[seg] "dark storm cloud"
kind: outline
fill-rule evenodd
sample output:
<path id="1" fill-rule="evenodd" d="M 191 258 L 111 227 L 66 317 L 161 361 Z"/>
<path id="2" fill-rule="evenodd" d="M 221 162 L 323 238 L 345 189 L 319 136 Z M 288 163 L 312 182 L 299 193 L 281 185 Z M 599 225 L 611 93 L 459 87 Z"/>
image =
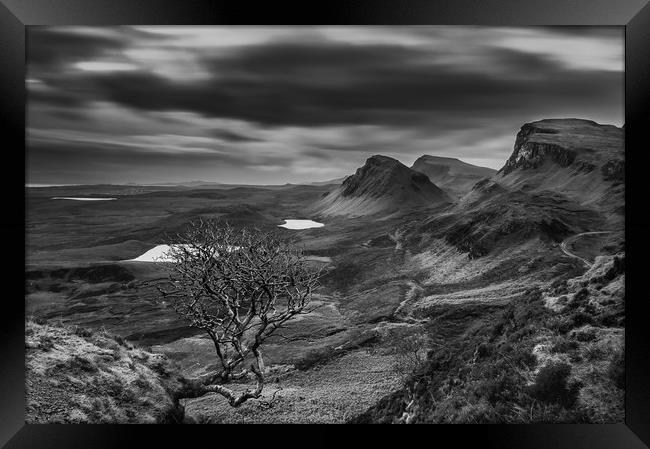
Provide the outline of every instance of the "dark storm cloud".
<path id="1" fill-rule="evenodd" d="M 73 91 L 68 90 L 65 82 L 65 85 L 60 85 L 53 89 L 47 89 L 41 90 L 34 88 L 27 91 L 28 101 L 32 104 L 43 104 L 51 106 L 67 108 L 77 107 L 76 108 L 83 106 L 89 99 L 89 97 L 80 96 Z M 70 113 L 72 111 L 68 110 L 66 112 Z"/>
<path id="2" fill-rule="evenodd" d="M 451 118 L 501 112 L 516 114 L 532 102 L 539 107 L 565 105 L 578 102 L 594 105 L 611 95 L 609 86 L 619 81 L 620 73 L 604 71 L 567 70 L 548 57 L 507 49 L 490 50 L 489 57 L 497 73 L 473 71 L 460 64 L 439 66 L 428 52 L 391 46 L 354 47 L 337 44 L 322 45 L 270 44 L 250 48 L 229 57 L 209 59 L 206 64 L 211 70 L 212 77 L 202 81 L 187 82 L 169 79 L 152 73 L 134 71 L 99 74 L 89 73 L 58 80 L 58 88 L 86 94 L 88 100 L 106 100 L 144 111 L 192 111 L 208 117 L 238 119 L 271 126 L 316 126 L 350 124 L 418 125 L 435 121 L 433 114 L 440 114 L 446 128 Z M 70 88 L 71 83 L 85 88 Z M 80 101 L 71 96 L 65 101 Z"/>
<path id="3" fill-rule="evenodd" d="M 125 39 L 114 36 L 87 34 L 49 27 L 31 26 L 28 33 L 28 67 L 44 72 L 57 69 L 65 64 L 99 56 L 106 52 L 122 50 L 126 44 Z"/>
<path id="4" fill-rule="evenodd" d="M 32 140 L 28 142 L 27 164 L 29 173 L 38 174 L 39 178 L 28 177 L 29 182 L 36 183 L 61 182 L 57 174 L 66 172 L 82 183 L 148 181 L 181 181 L 189 179 L 184 174 L 188 170 L 194 170 L 198 167 L 213 173 L 219 170 L 225 170 L 231 173 L 230 183 L 239 181 L 255 183 L 254 178 L 238 177 L 238 173 L 244 173 L 248 167 L 281 164 L 288 166 L 293 159 L 292 155 L 268 157 L 259 154 L 254 157 L 236 152 L 217 153 L 215 148 L 207 149 L 214 151 L 174 153 L 161 153 L 153 154 L 134 145 L 121 145 L 108 142 L 96 143 L 45 142 Z"/>
<path id="5" fill-rule="evenodd" d="M 293 79 L 297 76 L 312 75 L 317 81 L 321 78 L 333 75 L 338 71 L 350 72 L 356 70 L 373 70 L 383 67 L 390 67 L 397 61 L 411 64 L 428 59 L 428 52 L 419 49 L 396 45 L 367 45 L 359 46 L 325 41 L 300 43 L 280 41 L 245 47 L 225 57 L 213 58 L 206 58 L 205 63 L 215 73 L 256 78 L 268 76 Z M 303 79 L 307 83 L 313 79 Z"/>
<path id="6" fill-rule="evenodd" d="M 206 59 L 204 63 L 220 76 L 250 79 L 263 78 L 283 79 L 304 84 L 336 84 L 337 78 L 344 82 L 353 81 L 366 81 L 385 71 L 404 71 L 415 70 L 419 73 L 434 74 L 439 71 L 452 72 L 462 71 L 465 66 L 474 66 L 477 62 L 468 59 L 455 61 L 454 65 L 439 63 L 439 59 L 445 56 L 445 52 L 424 47 L 410 47 L 402 45 L 354 45 L 332 42 L 309 42 L 305 43 L 285 42 L 272 42 L 265 44 L 247 47 L 226 57 Z M 502 71 L 539 70 L 556 70 L 562 67 L 559 63 L 544 55 L 503 48 L 486 48 L 482 49 L 491 66 L 498 66 Z"/>
<path id="7" fill-rule="evenodd" d="M 130 136 L 123 136 L 121 141 L 113 141 L 108 138 L 104 141 L 68 140 L 67 141 L 51 139 L 45 142 L 42 138 L 32 137 L 28 132 L 27 139 L 31 157 L 37 157 L 47 154 L 56 156 L 63 159 L 71 159 L 75 157 L 81 157 L 93 159 L 103 159 L 107 161 L 124 161 L 125 158 L 134 163 L 151 160 L 152 149 L 138 144 L 138 140 L 130 140 Z M 280 163 L 287 164 L 292 160 L 292 154 L 267 156 L 259 153 L 254 155 L 233 151 L 226 151 L 227 148 L 213 144 L 195 145 L 189 147 L 199 151 L 167 152 L 158 152 L 153 154 L 157 157 L 161 157 L 170 160 L 186 159 L 209 160 L 214 163 L 224 164 L 230 166 L 239 166 L 249 164 L 263 164 Z"/>
<path id="8" fill-rule="evenodd" d="M 621 26 L 607 26 L 597 27 L 584 25 L 586 26 L 545 26 L 539 28 L 550 33 L 554 33 L 562 35 L 567 35 L 571 36 L 584 37 L 613 38 L 620 38 L 623 34 L 624 28 Z"/>
<path id="9" fill-rule="evenodd" d="M 563 67 L 558 61 L 553 59 L 546 55 L 525 52 L 511 49 L 501 48 L 497 49 L 492 49 L 488 52 L 490 56 L 491 63 L 498 66 L 505 74 L 506 79 L 517 76 L 517 74 L 538 74 L 540 75 L 558 73 L 563 71 Z"/>
<path id="10" fill-rule="evenodd" d="M 218 139 L 223 140 L 229 142 L 259 142 L 264 140 L 255 138 L 224 129 L 217 129 L 209 132 L 210 135 Z"/>
<path id="11" fill-rule="evenodd" d="M 53 109 L 55 110 L 49 111 L 49 115 L 55 118 L 66 120 L 71 120 L 80 123 L 89 119 L 88 115 L 84 113 L 84 112 L 80 110 L 71 109 Z"/>

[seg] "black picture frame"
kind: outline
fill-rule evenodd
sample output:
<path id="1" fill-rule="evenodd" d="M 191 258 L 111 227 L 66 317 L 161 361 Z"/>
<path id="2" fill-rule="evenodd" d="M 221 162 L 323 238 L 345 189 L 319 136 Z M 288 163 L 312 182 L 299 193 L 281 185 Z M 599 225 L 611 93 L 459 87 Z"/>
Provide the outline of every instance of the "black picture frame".
<path id="1" fill-rule="evenodd" d="M 9 260 L 4 269 L 3 307 L 0 317 L 0 444 L 7 448 L 117 448 L 135 446 L 187 445 L 197 437 L 222 444 L 224 436 L 216 436 L 213 426 L 26 425 L 24 417 L 24 304 L 21 299 L 19 265 L 25 254 L 18 235 L 25 236 L 25 162 L 24 153 L 25 109 L 25 27 L 31 25 L 217 24 L 311 24 L 459 24 L 522 26 L 529 25 L 619 25 L 625 27 L 625 44 L 626 232 L 626 424 L 607 425 L 581 424 L 547 425 L 449 425 L 420 427 L 416 430 L 382 426 L 360 430 L 367 443 L 396 434 L 438 445 L 445 439 L 457 447 L 604 449 L 644 448 L 650 445 L 650 326 L 646 326 L 644 279 L 649 244 L 647 211 L 648 181 L 644 173 L 650 165 L 650 156 L 645 137 L 650 120 L 650 8 L 646 0 L 519 0 L 392 1 L 373 0 L 292 4 L 197 0 L 0 0 L 0 125 L 6 146 L 3 152 L 6 167 L 0 180 L 6 199 L 6 212 L 0 221 L 0 229 L 5 240 L 5 256 Z M 341 439 L 337 431 L 309 428 L 309 441 L 336 443 Z"/>

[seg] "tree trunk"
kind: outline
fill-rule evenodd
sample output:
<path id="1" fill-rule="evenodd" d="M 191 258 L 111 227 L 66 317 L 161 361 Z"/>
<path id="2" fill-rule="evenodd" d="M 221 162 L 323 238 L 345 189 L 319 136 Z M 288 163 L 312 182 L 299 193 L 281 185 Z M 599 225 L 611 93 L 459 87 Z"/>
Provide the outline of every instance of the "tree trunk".
<path id="1" fill-rule="evenodd" d="M 211 373 L 200 378 L 188 379 L 180 379 L 181 387 L 172 392 L 171 394 L 175 404 L 181 399 L 195 398 L 200 397 L 210 392 L 215 392 L 226 398 L 231 406 L 236 407 L 250 399 L 255 399 L 260 397 L 264 386 L 264 364 L 261 352 L 257 347 L 253 352 L 256 358 L 256 364 L 251 364 L 251 370 L 256 378 L 256 388 L 252 390 L 248 389 L 238 395 L 232 390 L 220 384 L 215 384 L 216 381 L 223 381 L 222 373 Z M 242 376 L 247 371 L 242 371 Z M 229 378 L 233 378 L 230 374 Z"/>

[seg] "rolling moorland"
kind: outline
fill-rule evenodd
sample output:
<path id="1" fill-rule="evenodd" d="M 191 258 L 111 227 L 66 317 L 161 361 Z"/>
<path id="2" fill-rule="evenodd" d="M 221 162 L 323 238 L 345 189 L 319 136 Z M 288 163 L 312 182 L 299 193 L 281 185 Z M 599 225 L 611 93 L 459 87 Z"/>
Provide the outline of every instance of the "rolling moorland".
<path id="1" fill-rule="evenodd" d="M 144 186 L 132 184 L 27 188 L 26 275 L 27 422 L 436 422 L 621 422 L 623 418 L 624 253 L 624 145 L 622 128 L 576 119 L 550 119 L 524 124 L 516 135 L 512 155 L 498 172 L 454 159 L 423 155 L 410 168 L 390 156 L 372 156 L 346 179 L 307 185 L 237 186 L 208 183 Z M 315 266 L 324 266 L 326 271 L 312 302 L 319 308 L 294 320 L 264 347 L 269 381 L 262 398 L 233 408 L 216 393 L 183 401 L 181 411 L 163 394 L 180 376 L 194 377 L 208 372 L 216 362 L 210 339 L 186 325 L 160 297 L 154 283 L 166 275 L 164 263 L 132 261 L 198 217 L 228 221 L 231 225 L 274 229 L 299 241 Z M 278 227 L 287 219 L 312 219 L 325 226 L 295 231 Z M 57 197 L 117 198 L 111 201 L 53 200 Z"/>

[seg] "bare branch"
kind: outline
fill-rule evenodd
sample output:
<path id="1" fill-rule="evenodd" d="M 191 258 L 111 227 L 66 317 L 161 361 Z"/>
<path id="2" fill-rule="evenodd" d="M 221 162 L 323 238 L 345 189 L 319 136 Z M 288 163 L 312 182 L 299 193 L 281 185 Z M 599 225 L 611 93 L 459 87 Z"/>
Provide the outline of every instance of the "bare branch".
<path id="1" fill-rule="evenodd" d="M 213 342 L 222 371 L 185 382 L 177 397 L 196 397 L 209 392 L 215 392 L 225 397 L 233 407 L 253 398 L 259 398 L 264 387 L 264 363 L 261 349 L 266 339 L 296 315 L 311 312 L 318 307 L 307 309 L 323 269 L 313 270 L 298 246 L 279 237 L 277 233 L 263 232 L 257 229 L 236 229 L 227 224 L 199 219 L 189 225 L 185 231 L 177 234 L 169 242 L 170 250 L 167 256 L 175 262 L 168 264 L 169 275 L 164 282 L 157 283 L 156 287 L 162 296 L 169 300 L 174 310 L 192 326 L 206 332 Z M 239 394 L 223 385 L 233 379 L 251 373 L 255 376 L 256 386 Z M 233 373 L 249 360 L 253 360 L 249 370 Z"/>

